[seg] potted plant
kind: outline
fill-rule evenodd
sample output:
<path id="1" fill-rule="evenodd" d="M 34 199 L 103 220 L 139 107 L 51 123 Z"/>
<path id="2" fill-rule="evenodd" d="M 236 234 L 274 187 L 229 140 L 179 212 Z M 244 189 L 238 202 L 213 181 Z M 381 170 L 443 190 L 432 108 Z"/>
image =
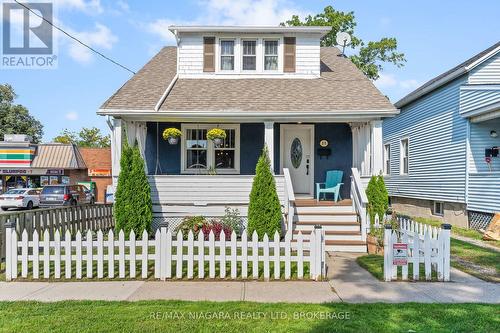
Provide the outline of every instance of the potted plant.
<path id="1" fill-rule="evenodd" d="M 207 133 L 207 138 L 208 140 L 212 140 L 215 146 L 217 147 L 221 145 L 223 140 L 226 138 L 226 133 L 223 129 L 217 128 L 212 128 L 214 129 L 210 129 Z"/>
<path id="2" fill-rule="evenodd" d="M 367 236 L 367 241 L 368 253 L 371 254 L 378 254 L 383 255 L 384 251 L 384 228 L 379 227 L 379 228 L 372 227 L 370 231 Z"/>
<path id="3" fill-rule="evenodd" d="M 163 131 L 163 138 L 168 141 L 169 144 L 173 145 L 177 144 L 180 137 L 181 137 L 182 133 L 179 129 L 175 128 L 168 128 Z"/>

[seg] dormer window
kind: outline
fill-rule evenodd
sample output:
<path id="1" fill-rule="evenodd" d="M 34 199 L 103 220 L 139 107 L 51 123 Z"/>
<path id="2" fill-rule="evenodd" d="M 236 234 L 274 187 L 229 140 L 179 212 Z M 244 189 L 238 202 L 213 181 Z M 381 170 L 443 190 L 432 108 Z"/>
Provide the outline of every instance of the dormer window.
<path id="1" fill-rule="evenodd" d="M 221 40 L 220 44 L 221 46 L 221 55 L 220 62 L 221 70 L 226 71 L 230 71 L 234 70 L 234 40 Z"/>
<path id="2" fill-rule="evenodd" d="M 256 46 L 257 42 L 254 40 L 243 40 L 242 43 L 243 48 L 242 55 L 243 59 L 242 60 L 242 69 L 245 71 L 255 71 L 256 69 Z"/>
<path id="3" fill-rule="evenodd" d="M 278 40 L 265 40 L 264 43 L 264 69 L 268 71 L 277 71 L 278 69 Z"/>

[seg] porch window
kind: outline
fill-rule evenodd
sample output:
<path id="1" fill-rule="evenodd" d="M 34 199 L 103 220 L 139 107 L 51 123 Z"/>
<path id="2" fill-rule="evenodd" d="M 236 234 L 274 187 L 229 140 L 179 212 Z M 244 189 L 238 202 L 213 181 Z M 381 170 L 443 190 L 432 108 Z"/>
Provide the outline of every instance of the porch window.
<path id="1" fill-rule="evenodd" d="M 243 53 L 242 51 L 243 56 L 242 67 L 243 70 L 256 70 L 256 41 L 254 40 L 245 40 L 242 42 L 243 48 Z"/>
<path id="2" fill-rule="evenodd" d="M 386 144 L 385 146 L 384 144 L 384 174 L 386 175 L 390 175 L 390 171 L 391 155 L 391 151 L 390 144 Z"/>
<path id="3" fill-rule="evenodd" d="M 265 70 L 276 71 L 278 70 L 278 41 L 276 40 L 265 40 L 264 43 L 264 68 Z"/>
<path id="4" fill-rule="evenodd" d="M 240 128 L 239 125 L 182 124 L 183 139 L 181 160 L 182 166 L 182 173 L 206 173 L 211 169 L 215 169 L 218 174 L 239 174 L 239 132 Z M 216 127 L 224 129 L 226 133 L 226 137 L 220 146 L 215 146 L 213 142 L 205 138 L 208 130 Z"/>
<path id="5" fill-rule="evenodd" d="M 234 40 L 221 40 L 220 45 L 221 43 L 220 51 L 221 49 L 221 57 L 220 62 L 221 70 L 234 70 Z"/>
<path id="6" fill-rule="evenodd" d="M 401 154 L 401 160 L 400 173 L 404 175 L 407 175 L 409 171 L 409 142 L 408 138 L 406 138 L 401 140 L 401 148 L 400 146 L 401 151 L 400 156 Z"/>

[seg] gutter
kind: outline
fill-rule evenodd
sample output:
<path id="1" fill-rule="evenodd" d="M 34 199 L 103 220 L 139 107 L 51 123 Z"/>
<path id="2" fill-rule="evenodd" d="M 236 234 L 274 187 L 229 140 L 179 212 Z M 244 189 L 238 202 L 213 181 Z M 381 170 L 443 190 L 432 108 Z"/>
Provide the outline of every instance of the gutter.
<path id="1" fill-rule="evenodd" d="M 178 74 L 176 73 L 174 77 L 170 83 L 167 87 L 163 94 L 160 98 L 156 105 L 155 104 L 154 111 L 157 112 L 158 112 L 161 106 L 165 100 L 168 95 L 175 84 L 178 78 Z M 100 110 L 99 110 L 98 114 L 102 111 Z"/>

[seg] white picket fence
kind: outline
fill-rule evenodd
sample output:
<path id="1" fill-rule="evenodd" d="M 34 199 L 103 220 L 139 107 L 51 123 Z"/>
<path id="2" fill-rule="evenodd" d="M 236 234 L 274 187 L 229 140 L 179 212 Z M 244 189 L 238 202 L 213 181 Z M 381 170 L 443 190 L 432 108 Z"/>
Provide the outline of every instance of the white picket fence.
<path id="1" fill-rule="evenodd" d="M 115 263 L 118 262 L 118 278 L 123 279 L 127 278 L 134 279 L 139 274 L 142 279 L 148 278 L 150 264 L 154 264 L 154 278 L 162 280 L 174 278 L 205 279 L 205 269 L 208 264 L 208 279 L 216 279 L 216 264 L 219 268 L 218 277 L 222 279 L 259 279 L 259 270 L 262 270 L 264 280 L 269 280 L 271 276 L 270 268 L 272 262 L 274 279 L 291 279 L 293 262 L 297 279 L 305 279 L 304 269 L 309 268 L 308 279 L 319 280 L 324 275 L 325 269 L 324 232 L 317 228 L 311 235 L 310 241 L 305 241 L 300 233 L 294 242 L 290 231 L 285 236 L 284 241 L 280 241 L 280 236 L 277 231 L 271 241 L 266 234 L 260 242 L 255 231 L 249 241 L 245 231 L 238 240 L 234 230 L 229 240 L 222 231 L 217 242 L 212 231 L 209 235 L 209 239 L 205 240 L 202 232 L 195 238 L 191 230 L 184 241 L 182 231 L 175 237 L 162 225 L 156 232 L 153 240 L 148 239 L 148 233 L 144 232 L 141 239 L 137 239 L 132 230 L 127 241 L 123 230 L 119 232 L 117 240 L 111 229 L 105 240 L 102 231 L 97 231 L 97 239 L 93 240 L 92 232 L 88 231 L 84 240 L 79 230 L 74 240 L 68 230 L 62 238 L 58 230 L 55 234 L 52 242 L 46 229 L 41 238 L 35 229 L 31 236 L 24 230 L 19 241 L 17 232 L 11 227 L 6 227 L 6 280 L 10 281 L 18 277 L 20 267 L 20 276 L 27 279 L 30 270 L 32 279 L 45 278 L 62 279 L 61 267 L 64 266 L 64 279 L 82 279 L 84 266 L 87 278 L 108 279 L 116 278 Z M 106 278 L 104 271 L 106 265 L 108 270 Z M 196 266 L 198 276 L 194 276 Z M 41 275 L 40 265 L 43 269 Z"/>
<path id="2" fill-rule="evenodd" d="M 399 228 L 397 231 L 393 231 L 389 225 L 386 225 L 384 236 L 384 277 L 385 281 L 397 280 L 397 266 L 393 264 L 393 243 L 404 243 L 408 244 L 408 263 L 412 263 L 412 274 L 413 280 L 418 281 L 419 279 L 420 264 L 424 263 L 425 280 L 432 280 L 432 271 L 436 272 L 438 281 L 450 281 L 450 239 L 451 225 L 447 224 L 443 224 L 441 229 L 425 224 L 415 222 L 411 220 L 403 218 L 398 218 Z M 402 280 L 408 280 L 408 265 L 403 265 L 401 269 L 402 275 Z"/>

